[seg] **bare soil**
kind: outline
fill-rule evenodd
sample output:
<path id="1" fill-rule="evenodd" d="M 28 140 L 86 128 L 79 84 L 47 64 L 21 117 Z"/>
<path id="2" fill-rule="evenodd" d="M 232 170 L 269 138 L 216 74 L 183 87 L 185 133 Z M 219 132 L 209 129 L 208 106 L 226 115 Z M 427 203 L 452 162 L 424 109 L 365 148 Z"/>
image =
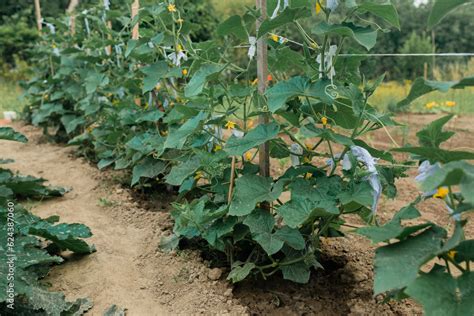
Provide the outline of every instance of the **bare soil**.
<path id="1" fill-rule="evenodd" d="M 323 263 L 325 270 L 315 271 L 308 285 L 299 285 L 282 280 L 278 276 L 266 281 L 250 280 L 234 286 L 225 281 L 226 271 L 215 269 L 195 251 L 187 250 L 169 254 L 161 252 L 158 248 L 160 238 L 173 228 L 168 212 L 172 197 L 166 192 L 156 194 L 144 201 L 137 198 L 137 194 L 121 186 L 120 174 L 112 172 L 101 172 L 84 160 L 74 156 L 74 149 L 44 142 L 38 129 L 16 123 L 14 127 L 28 136 L 31 141 L 27 144 L 0 141 L 3 156 L 17 160 L 8 166 L 23 173 L 46 178 L 51 184 L 69 187 L 74 189 L 63 198 L 32 204 L 33 212 L 41 216 L 60 215 L 62 221 L 85 223 L 95 235 L 88 241 L 96 245 L 97 252 L 86 257 L 76 257 L 65 254 L 68 262 L 55 268 L 45 281 L 52 284 L 52 290 L 63 290 L 71 300 L 80 297 L 90 297 L 94 302 L 94 306 L 87 315 L 101 315 L 112 303 L 127 309 L 127 315 L 193 315 L 197 314 L 268 315 L 421 315 L 421 307 L 411 300 L 382 304 L 382 297 L 372 297 L 373 278 L 372 263 L 375 248 L 369 241 L 350 232 L 346 238 L 323 239 Z M 379 214 L 382 222 L 390 219 L 396 211 L 414 199 L 420 193 L 412 177 L 417 173 L 414 169 L 409 172 L 410 177 L 398 181 L 399 195 L 396 200 L 383 200 L 379 208 Z M 447 148 L 474 149 L 474 116 L 455 117 L 447 127 L 459 133 L 447 143 Z M 408 125 L 402 133 L 399 128 L 388 130 L 399 145 L 406 142 L 416 143 L 415 132 L 434 119 L 433 115 L 402 115 L 397 120 Z M 449 224 L 449 216 L 441 203 L 432 200 L 421 204 L 420 208 L 425 219 L 444 225 Z M 367 141 L 379 148 L 388 148 L 393 146 L 386 132 L 382 131 Z M 472 224 L 467 229 L 468 237 L 474 237 L 474 228 Z M 354 224 L 358 223 L 356 218 L 349 218 Z"/>

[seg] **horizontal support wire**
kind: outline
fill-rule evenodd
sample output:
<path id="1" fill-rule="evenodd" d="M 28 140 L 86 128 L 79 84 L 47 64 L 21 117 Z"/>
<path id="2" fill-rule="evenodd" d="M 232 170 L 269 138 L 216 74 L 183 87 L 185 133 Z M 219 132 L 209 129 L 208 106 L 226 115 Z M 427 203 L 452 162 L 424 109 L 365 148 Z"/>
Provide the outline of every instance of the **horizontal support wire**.
<path id="1" fill-rule="evenodd" d="M 474 57 L 474 53 L 373 53 L 371 54 L 339 54 L 338 57 Z M 303 44 L 285 37 L 276 34 L 270 33 L 270 35 L 275 35 L 282 39 L 284 43 L 287 42 L 303 47 Z M 249 48 L 251 45 L 240 45 L 238 46 L 234 46 L 234 48 Z M 317 50 L 317 49 L 307 46 L 307 48 L 313 50 Z"/>

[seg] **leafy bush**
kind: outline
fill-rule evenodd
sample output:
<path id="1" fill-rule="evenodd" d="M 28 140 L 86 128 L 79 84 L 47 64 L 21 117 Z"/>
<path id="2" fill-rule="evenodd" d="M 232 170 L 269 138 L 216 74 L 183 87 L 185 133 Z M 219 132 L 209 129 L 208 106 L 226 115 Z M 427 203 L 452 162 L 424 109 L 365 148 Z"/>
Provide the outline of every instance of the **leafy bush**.
<path id="1" fill-rule="evenodd" d="M 368 223 L 375 223 L 379 198 L 383 194 L 393 199 L 396 195 L 395 182 L 412 162 L 397 162 L 390 152 L 370 147 L 363 138 L 375 130 L 398 125 L 389 114 L 380 113 L 368 101 L 385 77 L 368 80 L 359 72 L 360 57 L 337 58 L 343 46 L 350 51 L 372 49 L 376 42 L 378 28 L 358 14 L 366 14 L 377 20 L 377 25 L 400 28 L 397 12 L 391 2 L 382 4 L 366 1 L 327 2 L 327 6 L 310 7 L 307 1 L 293 1 L 289 7 L 282 6 L 276 11 L 276 0 L 268 11 L 273 18 L 264 20 L 257 31 L 258 10 L 250 9 L 243 15 L 231 16 L 216 28 L 217 37 L 205 42 L 193 42 L 190 37 L 192 27 L 174 2 L 151 4 L 142 8 L 138 17 L 130 19 L 118 11 L 96 7 L 81 13 L 75 34 L 57 35 L 67 33 L 67 24 L 61 19 L 54 24 L 62 31 L 45 35 L 36 50 L 37 76 L 27 84 L 30 106 L 25 113 L 30 120 L 58 138 L 79 146 L 84 153 L 98 162 L 98 167 L 130 170 L 132 186 L 149 186 L 157 182 L 177 187 L 179 194 L 172 213 L 175 223 L 172 236 L 163 240 L 163 248 L 177 248 L 182 240 L 193 240 L 205 245 L 204 249 L 220 253 L 223 264 L 231 268 L 228 279 L 237 282 L 251 276 L 267 277 L 277 273 L 294 282 L 308 282 L 312 268 L 320 268 L 321 238 L 343 236 L 344 215 L 357 214 Z M 260 173 L 257 158 L 263 146 L 268 146 L 271 158 L 291 160 L 292 164 L 283 173 L 273 177 Z M 254 79 L 256 43 L 259 38 L 270 46 L 268 53 L 270 76 Z M 438 83 L 417 81 L 408 102 L 427 91 L 465 85 L 470 82 Z M 284 33 L 291 26 L 298 29 L 305 41 L 295 49 Z M 434 147 L 413 152 L 419 156 L 438 154 L 441 162 L 448 163 L 445 151 Z M 413 218 L 418 215 L 413 206 L 399 214 L 392 225 L 399 231 L 400 218 Z M 323 18 L 308 31 L 299 24 L 315 12 Z M 446 241 L 443 233 L 429 225 L 424 227 L 430 238 L 436 235 L 440 245 Z M 130 39 L 131 28 L 140 22 L 140 39 Z M 244 64 L 235 60 L 236 50 L 247 56 Z M 457 153 L 456 160 L 469 159 L 471 153 Z M 260 94 L 257 84 L 270 85 L 266 93 Z M 381 292 L 391 288 L 390 281 L 382 280 Z M 254 126 L 256 116 L 265 118 L 266 123 Z M 108 27 L 107 20 L 113 20 L 112 28 Z M 428 132 L 421 132 L 424 142 Z"/>

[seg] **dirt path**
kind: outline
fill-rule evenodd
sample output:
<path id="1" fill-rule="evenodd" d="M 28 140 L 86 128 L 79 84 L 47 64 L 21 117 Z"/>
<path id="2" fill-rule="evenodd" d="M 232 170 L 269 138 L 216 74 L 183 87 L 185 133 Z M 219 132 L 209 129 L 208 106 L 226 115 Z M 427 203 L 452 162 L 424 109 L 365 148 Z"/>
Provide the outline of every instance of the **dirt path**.
<path id="1" fill-rule="evenodd" d="M 60 290 L 65 292 L 68 298 L 89 297 L 94 301 L 94 307 L 87 315 L 101 315 L 110 305 L 115 304 L 128 310 L 127 315 L 148 316 L 148 315 L 195 314 L 202 312 L 217 314 L 235 313 L 240 314 L 245 313 L 245 309 L 232 299 L 224 281 L 213 281 L 208 278 L 209 270 L 203 262 L 191 253 L 183 252 L 178 255 L 168 255 L 157 250 L 162 228 L 170 225 L 165 213 L 145 211 L 132 201 L 128 191 L 104 183 L 103 175 L 83 160 L 74 158 L 71 149 L 40 142 L 41 134 L 36 128 L 14 125 L 16 129 L 27 135 L 30 141 L 26 144 L 1 141 L 2 155 L 15 160 L 9 167 L 22 173 L 47 178 L 52 185 L 60 185 L 74 189 L 64 197 L 34 204 L 33 213 L 45 217 L 55 214 L 60 215 L 62 221 L 83 223 L 90 227 L 94 236 L 87 241 L 96 245 L 97 252 L 88 256 L 78 258 L 72 257 L 64 264 L 55 268 L 45 281 L 53 284 L 53 290 Z"/>

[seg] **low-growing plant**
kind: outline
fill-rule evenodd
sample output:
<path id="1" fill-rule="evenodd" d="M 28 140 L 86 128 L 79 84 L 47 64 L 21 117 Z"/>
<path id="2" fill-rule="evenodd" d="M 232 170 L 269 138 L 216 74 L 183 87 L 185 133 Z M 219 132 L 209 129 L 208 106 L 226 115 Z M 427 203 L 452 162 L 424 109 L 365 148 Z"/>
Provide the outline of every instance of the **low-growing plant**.
<path id="1" fill-rule="evenodd" d="M 43 219 L 34 215 L 28 210 L 19 204 L 19 199 L 32 198 L 41 199 L 53 196 L 62 196 L 66 191 L 61 188 L 55 188 L 44 186 L 44 179 L 37 179 L 33 177 L 16 175 L 7 169 L 1 168 L 0 173 L 0 248 L 2 255 L 0 259 L 0 286 L 2 290 L 0 294 L 0 313 L 7 315 L 11 314 L 20 315 L 81 315 L 93 305 L 89 299 L 78 299 L 74 302 L 68 302 L 62 293 L 49 291 L 47 287 L 41 281 L 49 272 L 52 266 L 64 262 L 63 258 L 59 256 L 60 252 L 66 250 L 79 254 L 88 254 L 95 251 L 94 247 L 87 244 L 83 239 L 92 236 L 90 229 L 86 226 L 81 224 L 58 224 L 59 216 L 53 216 Z M 0 140 L 27 142 L 27 138 L 23 135 L 8 127 L 0 127 Z M 12 163 L 12 160 L 1 159 L 0 164 Z"/>

